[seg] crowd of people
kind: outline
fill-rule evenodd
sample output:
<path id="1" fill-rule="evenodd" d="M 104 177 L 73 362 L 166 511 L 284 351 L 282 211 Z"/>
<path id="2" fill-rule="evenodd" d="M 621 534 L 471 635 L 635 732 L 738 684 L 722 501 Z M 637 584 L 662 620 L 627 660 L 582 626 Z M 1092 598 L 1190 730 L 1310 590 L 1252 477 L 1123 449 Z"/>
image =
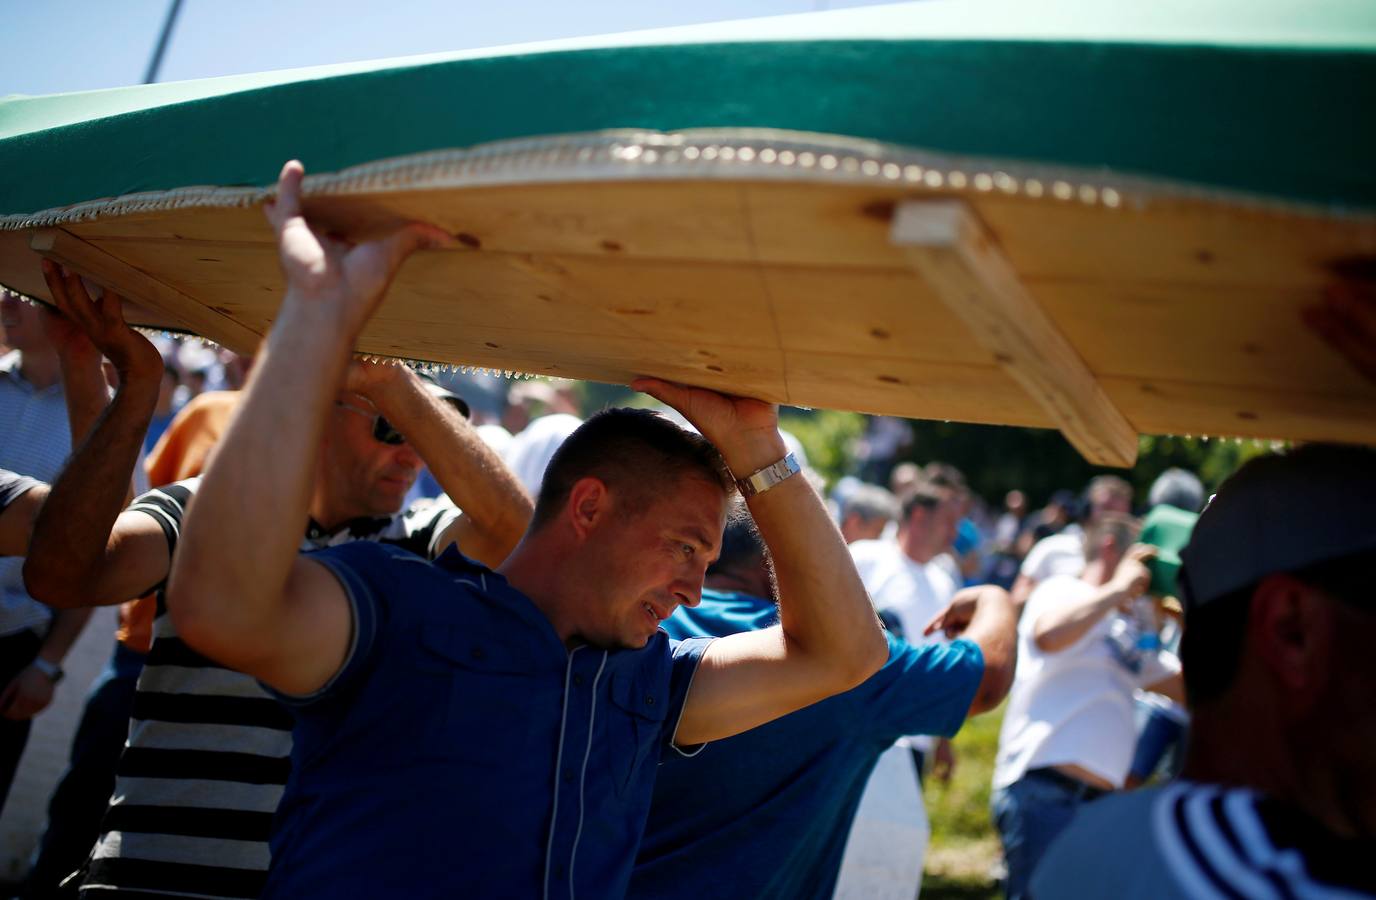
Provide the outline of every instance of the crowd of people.
<path id="1" fill-rule="evenodd" d="M 1375 608 L 1366 576 L 1376 562 L 1376 451 L 1314 444 L 1250 461 L 1209 499 L 1197 476 L 1170 469 L 1142 499 L 1112 474 L 1034 508 L 1019 490 L 990 511 L 955 465 L 902 460 L 906 423 L 875 417 L 854 453 L 854 473 L 827 489 L 771 404 L 646 378 L 633 383 L 663 408 L 583 411 L 569 385 L 519 382 L 499 405 L 401 366 L 352 361 L 354 342 L 404 259 L 448 240 L 422 224 L 355 246 L 315 233 L 298 206 L 302 168 L 287 164 L 270 208 L 288 291 L 271 331 L 251 361 L 194 344 L 151 341 L 123 323 L 119 299 L 44 261 L 54 312 L 7 295 L 0 306 L 6 351 L 0 366 L 0 805 L 33 720 L 50 701 L 65 656 L 95 606 L 121 607 L 110 664 L 94 685 L 20 898 L 234 898 L 332 896 L 633 897 L 916 897 L 929 835 L 920 783 L 950 775 L 953 737 L 969 717 L 1004 708 L 990 814 L 1002 844 L 1007 896 L 1350 896 L 1376 893 L 1362 854 L 1376 836 Z M 1376 375 L 1376 308 L 1368 295 L 1335 290 L 1309 322 L 1361 371 Z"/>

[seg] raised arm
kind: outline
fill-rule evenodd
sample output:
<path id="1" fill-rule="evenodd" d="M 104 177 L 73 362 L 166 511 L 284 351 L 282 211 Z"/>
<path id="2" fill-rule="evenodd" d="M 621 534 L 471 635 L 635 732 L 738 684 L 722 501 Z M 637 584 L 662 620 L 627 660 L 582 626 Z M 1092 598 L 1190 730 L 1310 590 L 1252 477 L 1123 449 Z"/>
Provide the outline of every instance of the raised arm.
<path id="1" fill-rule="evenodd" d="M 1108 582 L 1080 601 L 1063 603 L 1041 612 L 1032 626 L 1034 643 L 1042 652 L 1058 652 L 1076 643 L 1098 622 L 1112 611 L 1123 608 L 1146 590 L 1151 581 L 1151 575 L 1145 564 L 1155 553 L 1154 547 L 1135 545 L 1127 551 Z"/>
<path id="2" fill-rule="evenodd" d="M 24 568 L 26 586 L 33 597 L 56 608 L 67 609 L 119 603 L 142 594 L 166 578 L 168 559 L 166 540 L 155 522 L 138 513 L 116 520 L 129 498 L 131 477 L 156 401 L 163 365 L 157 349 L 123 322 L 119 298 L 108 292 L 92 301 L 78 277 L 44 261 L 44 274 L 62 319 L 49 325 L 49 332 L 65 331 L 57 343 L 76 451 L 54 485 L 37 519 Z M 111 360 L 119 376 L 119 386 L 109 406 L 99 361 L 102 354 Z M 94 421 L 95 429 L 82 440 L 85 431 Z"/>
<path id="3" fill-rule="evenodd" d="M 312 232 L 299 206 L 303 167 L 294 160 L 284 166 L 268 216 L 275 230 L 288 291 L 261 351 L 235 417 L 209 465 L 183 527 L 167 593 L 167 605 L 181 639 L 201 653 L 290 693 L 307 693 L 323 685 L 344 660 L 351 631 L 350 614 L 344 592 L 322 566 L 297 557 L 308 508 L 320 442 L 355 341 L 403 260 L 416 248 L 445 240 L 445 234 L 427 226 L 411 225 L 379 240 L 353 245 Z"/>
<path id="4" fill-rule="evenodd" d="M 475 428 L 451 404 L 429 392 L 419 377 L 406 367 L 355 363 L 349 372 L 348 387 L 368 399 L 411 444 L 453 502 L 464 513 L 447 528 L 436 545 L 437 552 L 454 542 L 465 555 L 495 568 L 509 555 L 524 533 L 534 508 L 531 499 L 509 468 L 479 436 Z"/>
<path id="5" fill-rule="evenodd" d="M 1018 612 L 1007 592 L 995 586 L 987 585 L 964 589 L 956 594 L 951 603 L 934 618 L 923 632 L 928 636 L 940 631 L 950 638 L 961 637 L 978 645 L 984 660 L 984 674 L 967 714 L 974 715 L 992 710 L 1002 702 L 1011 687 L 1016 669 Z"/>
<path id="6" fill-rule="evenodd" d="M 24 556 L 28 549 L 34 523 L 49 492 L 49 487 L 37 481 L 34 485 L 0 509 L 0 556 Z M 11 473 L 2 473 L 7 477 L 13 477 Z"/>
<path id="7" fill-rule="evenodd" d="M 708 647 L 694 679 L 675 738 L 679 744 L 701 743 L 738 733 L 860 684 L 884 664 L 889 650 L 869 599 L 842 538 L 816 492 L 805 478 L 794 476 L 746 501 L 773 560 L 779 595 L 780 626 L 721 638 Z M 736 477 L 745 477 L 780 460 L 788 452 L 777 427 L 777 408 L 771 404 L 642 378 L 631 385 L 676 408 L 715 445 Z"/>

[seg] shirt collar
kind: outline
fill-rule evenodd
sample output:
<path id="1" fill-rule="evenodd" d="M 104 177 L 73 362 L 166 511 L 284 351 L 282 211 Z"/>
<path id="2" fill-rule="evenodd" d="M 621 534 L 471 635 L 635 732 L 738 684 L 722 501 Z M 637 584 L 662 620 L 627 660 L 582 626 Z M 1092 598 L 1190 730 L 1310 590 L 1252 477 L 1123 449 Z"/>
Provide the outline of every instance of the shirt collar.
<path id="1" fill-rule="evenodd" d="M 307 539 L 313 541 L 326 540 L 346 531 L 354 538 L 365 538 L 378 533 L 385 529 L 391 522 L 391 517 L 361 517 L 346 521 L 333 530 L 327 530 L 312 518 L 308 522 L 306 533 Z"/>

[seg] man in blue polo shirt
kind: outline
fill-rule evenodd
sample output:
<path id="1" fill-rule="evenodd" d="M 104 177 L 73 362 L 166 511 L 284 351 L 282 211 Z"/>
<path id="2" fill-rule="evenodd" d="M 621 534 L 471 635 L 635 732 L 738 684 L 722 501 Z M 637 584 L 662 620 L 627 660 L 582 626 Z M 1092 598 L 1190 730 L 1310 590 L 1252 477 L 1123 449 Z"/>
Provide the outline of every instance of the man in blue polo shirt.
<path id="1" fill-rule="evenodd" d="M 947 645 L 912 646 L 890 634 L 888 663 L 861 686 L 738 736 L 710 745 L 692 758 L 668 757 L 662 765 L 628 898 L 698 898 L 707 883 L 714 898 L 830 898 L 834 891 L 850 826 L 872 768 L 897 737 L 909 734 L 954 735 L 968 716 L 997 706 L 1012 680 L 1017 625 L 1008 596 L 998 588 L 965 591 L 943 615 L 942 626 L 963 636 Z M 671 637 L 684 639 L 735 634 L 770 627 L 777 619 L 769 555 L 746 511 L 739 510 L 727 522 L 720 559 L 709 569 L 701 605 L 680 609 L 664 624 Z"/>
<path id="2" fill-rule="evenodd" d="M 380 239 L 351 245 L 313 232 L 300 211 L 301 164 L 285 165 L 270 212 L 288 288 L 243 399 L 185 519 L 165 601 L 184 643 L 214 660 L 260 678 L 296 708 L 292 773 L 276 819 L 266 897 L 613 897 L 625 892 L 661 753 L 733 735 L 860 684 L 884 664 L 886 644 L 852 562 L 824 506 L 785 449 L 772 404 L 644 379 L 633 384 L 680 411 L 702 434 L 692 434 L 647 411 L 619 410 L 597 415 L 567 439 L 546 471 L 530 530 L 496 572 L 451 553 L 432 563 L 392 547 L 363 546 L 296 555 L 320 435 L 356 340 L 405 257 L 448 240 L 431 226 L 411 225 Z M 706 568 L 717 553 L 730 492 L 731 472 L 775 558 L 781 601 L 779 626 L 718 639 L 672 644 L 658 626 L 679 606 L 698 603 Z"/>

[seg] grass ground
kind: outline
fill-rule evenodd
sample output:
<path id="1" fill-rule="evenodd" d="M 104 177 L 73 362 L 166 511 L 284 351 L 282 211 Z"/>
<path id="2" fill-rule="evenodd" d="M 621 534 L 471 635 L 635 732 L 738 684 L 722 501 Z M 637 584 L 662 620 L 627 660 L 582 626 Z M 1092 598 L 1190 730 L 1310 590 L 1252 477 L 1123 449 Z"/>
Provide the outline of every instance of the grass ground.
<path id="1" fill-rule="evenodd" d="M 1002 708 L 970 720 L 954 740 L 957 764 L 949 784 L 944 785 L 928 777 L 924 793 L 932 834 L 925 862 L 922 892 L 922 900 L 970 900 L 1001 897 L 999 890 L 991 874 L 999 859 L 999 842 L 990 820 L 989 807 L 990 784 L 1003 712 Z"/>

